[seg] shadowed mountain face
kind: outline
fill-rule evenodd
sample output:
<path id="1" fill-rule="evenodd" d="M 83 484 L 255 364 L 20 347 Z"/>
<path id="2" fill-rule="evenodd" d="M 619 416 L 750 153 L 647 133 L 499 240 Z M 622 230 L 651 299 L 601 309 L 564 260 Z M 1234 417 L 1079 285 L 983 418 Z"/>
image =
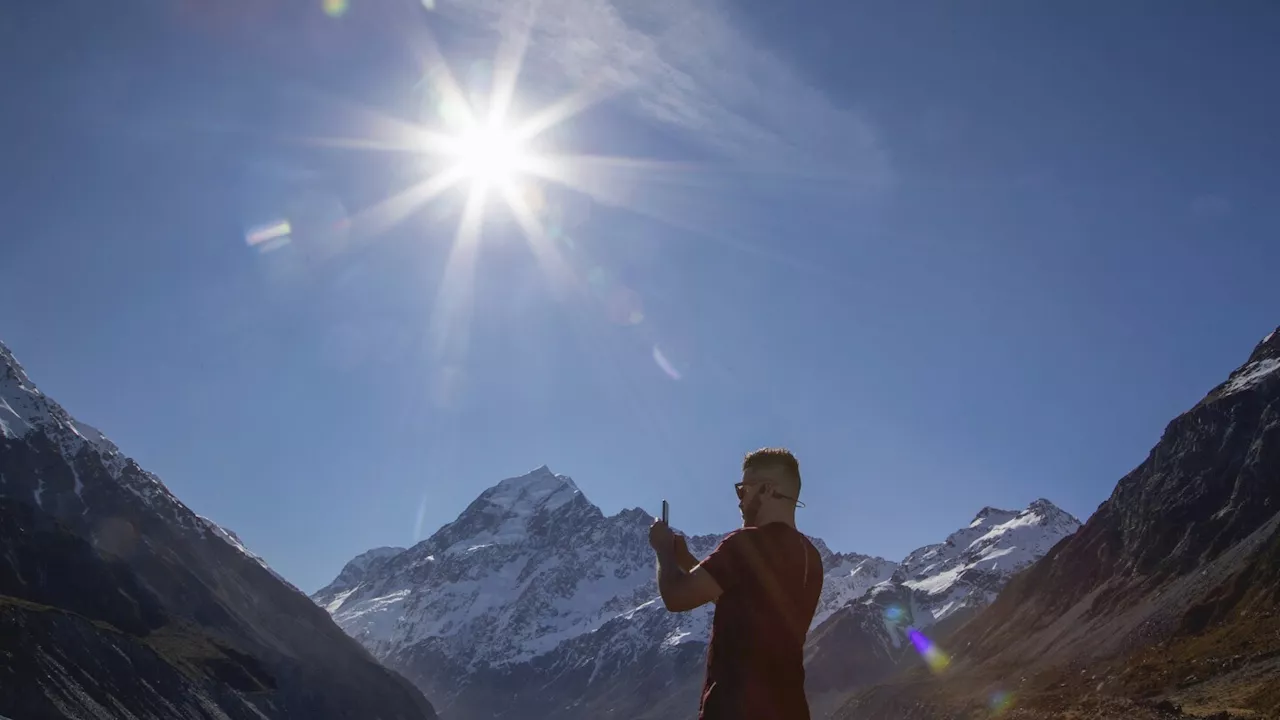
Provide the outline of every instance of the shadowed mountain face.
<path id="1" fill-rule="evenodd" d="M 105 557 L 68 528 L 31 505 L 0 498 L 0 640 L 6 651 L 0 663 L 0 706 L 22 718 L 110 717 L 122 707 L 140 717 L 260 718 L 242 696 L 275 690 L 275 678 L 250 656 L 244 655 L 193 627 L 182 628 L 123 562 Z"/>
<path id="2" fill-rule="evenodd" d="M 938 679 L 919 671 L 854 698 L 840 713 L 841 718 L 923 717 L 984 707 L 992 696 L 1017 699 L 1027 717 L 1072 711 L 1139 717 L 1178 705 L 1189 712 L 1280 715 L 1280 551 L 1280 334 L 1278 330 L 1262 341 L 1239 369 L 1195 406 L 1172 421 L 1145 461 L 1124 477 L 1082 529 L 1013 581 L 993 604 L 949 639 L 953 663 Z"/>
<path id="3" fill-rule="evenodd" d="M 247 551 L 231 533 L 192 512 L 94 428 L 77 421 L 35 387 L 5 346 L 0 345 L 0 648 L 0 713 L 24 720 L 31 718 L 375 718 L 414 720 L 436 717 L 431 707 L 410 683 L 384 668 L 339 629 L 323 611 Z"/>
<path id="4" fill-rule="evenodd" d="M 587 500 L 572 480 L 542 467 L 484 491 L 457 519 L 411 549 L 379 548 L 356 557 L 313 599 L 332 613 L 340 625 L 390 666 L 404 673 L 436 701 L 443 716 L 461 718 L 664 718 L 695 713 L 703 677 L 711 605 L 686 614 L 669 614 L 657 600 L 653 554 L 646 541 L 652 516 L 638 508 L 607 516 Z M 953 623 L 986 605 L 1007 580 L 1080 524 L 1044 499 L 1019 512 L 984 508 L 969 526 L 912 553 L 901 564 L 853 553 L 834 553 L 820 540 L 814 540 L 824 561 L 824 584 L 807 661 L 816 705 L 843 697 L 851 690 L 919 660 L 907 637 L 911 623 L 928 628 Z M 690 537 L 690 549 L 699 557 L 709 554 L 722 535 Z M 890 595 L 906 609 L 896 624 L 884 622 Z"/>

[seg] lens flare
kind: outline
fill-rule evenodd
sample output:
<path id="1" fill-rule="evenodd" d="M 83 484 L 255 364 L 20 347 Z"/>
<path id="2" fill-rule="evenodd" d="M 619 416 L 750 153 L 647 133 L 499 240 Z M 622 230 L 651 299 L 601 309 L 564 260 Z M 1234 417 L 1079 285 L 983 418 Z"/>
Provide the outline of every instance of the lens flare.
<path id="1" fill-rule="evenodd" d="M 638 293 L 626 286 L 619 286 L 612 291 L 607 303 L 607 311 L 611 322 L 620 325 L 636 325 L 642 322 L 644 318 L 642 302 Z"/>
<path id="2" fill-rule="evenodd" d="M 269 252 L 289 243 L 291 234 L 293 230 L 289 220 L 280 220 L 252 228 L 246 235 L 246 245 L 257 248 L 261 253 Z"/>
<path id="3" fill-rule="evenodd" d="M 423 537 L 422 532 L 427 508 L 428 496 L 424 495 L 417 511 L 416 516 L 411 544 L 415 544 Z"/>
<path id="4" fill-rule="evenodd" d="M 663 372 L 667 374 L 672 380 L 681 380 L 681 375 L 667 358 L 659 347 L 655 345 L 652 352 L 653 358 L 655 362 Z"/>
<path id="5" fill-rule="evenodd" d="M 348 0 L 322 0 L 322 5 L 324 13 L 330 17 L 337 18 L 343 16 L 349 9 L 349 4 Z"/>
<path id="6" fill-rule="evenodd" d="M 990 706 L 992 713 L 995 717 L 999 717 L 1005 714 L 1008 710 L 1012 708 L 1015 699 L 1013 694 L 1003 690 L 994 692 L 990 699 Z"/>
<path id="7" fill-rule="evenodd" d="M 520 187 L 520 194 L 524 202 L 534 216 L 542 216 L 545 212 L 547 205 L 546 195 L 540 184 L 535 182 L 523 182 Z"/>
<path id="8" fill-rule="evenodd" d="M 908 636 L 917 651 L 936 675 L 947 669 L 951 661 L 948 655 L 935 645 L 930 639 L 914 628 L 908 628 Z"/>

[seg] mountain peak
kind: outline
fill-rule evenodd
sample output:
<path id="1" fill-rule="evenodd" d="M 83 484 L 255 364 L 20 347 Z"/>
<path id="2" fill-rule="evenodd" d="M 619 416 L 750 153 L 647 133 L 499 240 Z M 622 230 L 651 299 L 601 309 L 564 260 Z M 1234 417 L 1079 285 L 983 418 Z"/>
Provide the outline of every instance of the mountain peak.
<path id="1" fill-rule="evenodd" d="M 366 565 L 371 561 L 393 556 L 405 551 L 405 548 L 396 546 L 385 546 L 372 549 L 358 555 L 351 561 L 347 564 L 357 564 Z"/>
<path id="2" fill-rule="evenodd" d="M 623 522 L 634 523 L 641 523 L 647 526 L 652 523 L 655 516 L 651 511 L 641 507 L 625 508 L 619 512 L 616 517 Z"/>
<path id="3" fill-rule="evenodd" d="M 1081 523 L 1046 499 L 1039 498 L 1025 509 L 1016 511 L 1004 510 L 988 506 L 979 511 L 970 525 L 951 534 L 943 543 L 925 546 L 910 553 L 900 564 L 907 585 L 936 592 L 949 588 L 960 579 L 962 570 L 998 571 L 1005 573 L 1021 568 L 1043 555 L 1058 540 L 1075 532 Z M 929 578 L 944 578 L 946 582 L 936 583 Z"/>
<path id="4" fill-rule="evenodd" d="M 1018 511 L 1014 511 L 1002 509 L 991 506 L 984 506 L 975 516 L 969 525 L 972 527 L 981 524 L 993 525 L 1000 524 L 1009 520 L 1018 515 Z"/>
<path id="5" fill-rule="evenodd" d="M 125 459 L 116 446 L 98 429 L 75 419 L 55 401 L 44 394 L 30 379 L 10 349 L 0 342 L 0 437 L 21 438 L 31 432 L 43 431 L 59 447 L 65 458 L 72 458 L 86 445 L 99 454 L 114 476 L 118 475 L 125 464 Z"/>
<path id="6" fill-rule="evenodd" d="M 1226 397 L 1258 386 L 1265 382 L 1280 377 L 1280 343 L 1280 328 L 1277 328 L 1261 340 L 1250 355 L 1246 363 L 1238 368 L 1220 385 L 1206 397 L 1206 402 L 1212 399 Z"/>
<path id="7" fill-rule="evenodd" d="M 565 511 L 575 509 L 588 514 L 600 512 L 585 497 L 569 477 L 554 473 L 544 465 L 522 475 L 508 478 L 483 491 L 455 520 L 442 528 L 429 539 L 430 548 L 422 552 L 434 553 L 450 549 L 478 548 L 491 545 L 508 546 L 523 543 L 532 536 L 544 536 L 556 523 L 552 519 L 563 520 Z"/>
<path id="8" fill-rule="evenodd" d="M 405 548 L 386 546 L 372 549 L 360 554 L 345 564 L 337 578 L 316 594 L 334 595 L 342 591 L 352 589 L 365 580 L 371 570 L 375 570 L 382 565 L 389 559 L 405 552 Z"/>
<path id="9" fill-rule="evenodd" d="M 11 350 L 2 342 L 0 342 L 0 362 L 5 366 L 4 379 L 15 379 L 19 384 L 30 385 L 30 381 L 21 365 L 16 359 Z"/>
<path id="10" fill-rule="evenodd" d="M 1260 341 L 1251 354 L 1249 360 L 1250 362 L 1270 357 L 1280 356 L 1280 327 L 1278 327 Z"/>
<path id="11" fill-rule="evenodd" d="M 21 365 L 6 345 L 0 342 L 0 413 L 0 437 L 21 437 L 32 428 L 34 422 L 41 418 L 37 408 L 43 396 L 34 386 Z"/>
<path id="12" fill-rule="evenodd" d="M 969 527 L 985 526 L 992 527 L 1001 525 L 1021 516 L 1030 515 L 1038 516 L 1045 522 L 1060 518 L 1075 521 L 1075 518 L 1049 500 L 1042 497 L 1031 502 L 1024 510 L 1008 510 L 987 506 L 982 508 L 975 516 Z"/>
<path id="13" fill-rule="evenodd" d="M 1029 505 L 1027 509 L 1047 519 L 1062 517 L 1078 522 L 1076 518 L 1046 498 L 1038 498 Z"/>
<path id="14" fill-rule="evenodd" d="M 545 507 L 553 509 L 567 502 L 581 492 L 570 477 L 553 473 L 547 465 L 542 465 L 523 475 L 505 479 L 482 493 L 479 499 L 486 501 L 489 505 L 515 511 Z"/>

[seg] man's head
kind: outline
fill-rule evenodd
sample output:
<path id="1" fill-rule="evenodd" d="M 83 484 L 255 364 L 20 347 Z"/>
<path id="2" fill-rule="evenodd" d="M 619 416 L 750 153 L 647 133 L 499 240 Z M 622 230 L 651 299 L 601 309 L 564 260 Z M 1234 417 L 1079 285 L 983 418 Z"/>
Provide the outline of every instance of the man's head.
<path id="1" fill-rule="evenodd" d="M 742 480 L 736 485 L 744 526 L 758 525 L 777 520 L 789 521 L 794 525 L 794 510 L 799 502 L 801 483 L 798 461 L 789 450 L 778 448 L 766 448 L 747 453 L 742 464 Z"/>

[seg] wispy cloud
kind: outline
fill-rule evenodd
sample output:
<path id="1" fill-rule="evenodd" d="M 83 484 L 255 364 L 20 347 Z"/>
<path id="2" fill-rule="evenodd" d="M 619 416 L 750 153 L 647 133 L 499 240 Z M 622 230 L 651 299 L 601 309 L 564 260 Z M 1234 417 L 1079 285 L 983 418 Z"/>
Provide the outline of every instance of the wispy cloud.
<path id="1" fill-rule="evenodd" d="M 761 172 L 818 176 L 879 189 L 893 181 L 889 154 L 868 119 L 855 110 L 839 107 L 823 92 L 807 82 L 782 59 L 745 34 L 721 10 L 710 5 L 673 0 L 639 3 L 615 3 L 599 0 L 535 0 L 533 5 L 495 0 L 456 0 L 443 9 L 500 29 L 508 36 L 528 31 L 529 41 L 524 61 L 528 73 L 552 73 L 576 87 L 592 87 L 612 95 L 645 118 L 679 128 L 740 167 Z"/>

